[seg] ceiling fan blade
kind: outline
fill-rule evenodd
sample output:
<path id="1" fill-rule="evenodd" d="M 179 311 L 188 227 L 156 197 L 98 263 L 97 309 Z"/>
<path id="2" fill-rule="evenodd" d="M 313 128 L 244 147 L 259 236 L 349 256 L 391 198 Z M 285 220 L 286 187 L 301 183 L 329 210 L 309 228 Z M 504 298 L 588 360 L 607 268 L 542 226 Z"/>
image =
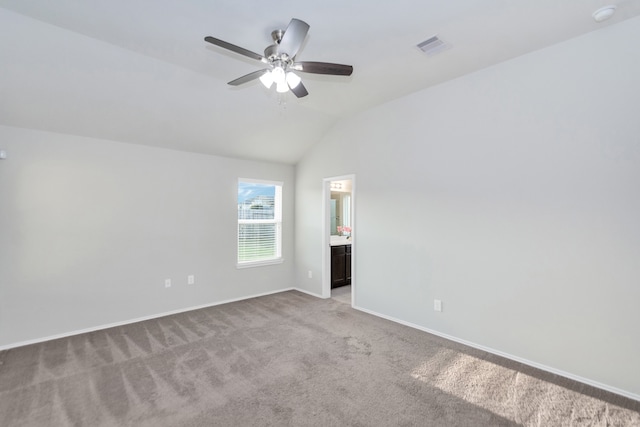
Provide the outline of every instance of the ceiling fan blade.
<path id="1" fill-rule="evenodd" d="M 256 53 L 240 47 L 224 41 L 210 36 L 206 36 L 204 40 L 208 42 L 218 46 L 248 57 L 254 59 L 264 62 L 267 62 L 263 56 Z"/>
<path id="2" fill-rule="evenodd" d="M 308 95 L 308 92 L 302 82 L 300 82 L 294 87 L 289 86 L 290 89 L 298 99 Z"/>
<path id="3" fill-rule="evenodd" d="M 307 61 L 300 61 L 302 62 L 297 62 L 292 66 L 295 70 L 308 73 L 320 74 L 324 74 L 346 76 L 350 76 L 353 71 L 353 67 L 349 65 L 336 64 L 332 63 L 319 62 Z"/>
<path id="4" fill-rule="evenodd" d="M 309 25 L 305 22 L 298 19 L 293 18 L 290 22 L 282 37 L 282 39 L 277 47 L 278 53 L 286 53 L 291 58 L 295 57 L 295 56 L 302 45 L 305 39 L 309 29 Z"/>
<path id="5" fill-rule="evenodd" d="M 259 78 L 264 74 L 270 71 L 268 70 L 270 69 L 264 69 L 262 70 L 258 70 L 238 78 L 232 81 L 228 82 L 229 85 L 237 86 L 248 82 Z"/>

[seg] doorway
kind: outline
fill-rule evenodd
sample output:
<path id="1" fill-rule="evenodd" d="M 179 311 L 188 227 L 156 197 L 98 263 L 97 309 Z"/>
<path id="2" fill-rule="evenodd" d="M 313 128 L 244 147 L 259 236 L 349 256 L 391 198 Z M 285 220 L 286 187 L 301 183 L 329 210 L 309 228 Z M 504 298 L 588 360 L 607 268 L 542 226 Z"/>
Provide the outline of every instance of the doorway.
<path id="1" fill-rule="evenodd" d="M 323 259 L 322 298 L 334 298 L 342 302 L 348 302 L 352 307 L 355 303 L 355 217 L 355 175 L 346 175 L 327 178 L 323 179 Z M 336 274 L 336 268 L 340 270 Z"/>

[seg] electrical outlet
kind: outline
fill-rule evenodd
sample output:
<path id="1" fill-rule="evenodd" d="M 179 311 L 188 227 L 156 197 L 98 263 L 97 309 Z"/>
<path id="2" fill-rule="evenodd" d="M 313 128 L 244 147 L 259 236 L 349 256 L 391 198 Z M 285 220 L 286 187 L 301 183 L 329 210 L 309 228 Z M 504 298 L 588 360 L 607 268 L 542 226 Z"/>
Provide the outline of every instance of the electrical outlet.
<path id="1" fill-rule="evenodd" d="M 189 275 L 187 278 L 187 283 L 189 284 L 193 284 L 195 283 L 195 279 L 194 275 Z"/>
<path id="2" fill-rule="evenodd" d="M 165 288 L 170 288 L 171 286 L 171 279 L 165 279 Z"/>
<path id="3" fill-rule="evenodd" d="M 434 311 L 441 312 L 442 310 L 442 301 L 438 299 L 434 299 Z"/>
<path id="4" fill-rule="evenodd" d="M 312 271 L 313 270 L 309 270 L 308 273 L 308 278 L 311 279 L 312 279 L 313 276 Z"/>

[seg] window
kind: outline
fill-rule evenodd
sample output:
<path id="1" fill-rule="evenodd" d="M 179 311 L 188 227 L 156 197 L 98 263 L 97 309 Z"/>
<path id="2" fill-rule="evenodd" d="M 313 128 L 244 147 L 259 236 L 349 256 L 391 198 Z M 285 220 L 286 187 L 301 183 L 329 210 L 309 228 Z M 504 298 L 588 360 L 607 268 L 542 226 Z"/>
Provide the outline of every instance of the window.
<path id="1" fill-rule="evenodd" d="M 238 179 L 238 239 L 237 262 L 238 267 L 248 267 L 282 262 L 281 245 L 282 217 L 282 183 L 256 180 Z"/>

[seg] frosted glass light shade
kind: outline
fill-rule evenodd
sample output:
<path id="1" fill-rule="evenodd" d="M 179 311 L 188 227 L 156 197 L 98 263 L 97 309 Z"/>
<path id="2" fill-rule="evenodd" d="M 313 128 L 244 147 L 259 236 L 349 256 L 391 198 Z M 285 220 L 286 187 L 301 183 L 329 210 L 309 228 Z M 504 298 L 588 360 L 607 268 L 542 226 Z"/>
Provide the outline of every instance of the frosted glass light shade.
<path id="1" fill-rule="evenodd" d="M 265 72 L 259 79 L 266 88 L 270 88 L 275 82 L 277 92 L 281 93 L 285 93 L 289 90 L 289 86 L 294 87 L 298 85 L 300 81 L 299 77 L 292 73 L 286 73 L 282 67 L 276 66 L 272 70 Z M 289 76 L 293 75 L 293 77 Z"/>
<path id="2" fill-rule="evenodd" d="M 275 67 L 272 71 L 271 73 L 273 77 L 273 80 L 276 84 L 285 83 L 285 74 L 284 70 L 280 67 Z"/>
<path id="3" fill-rule="evenodd" d="M 279 81 L 281 82 L 277 82 L 276 90 L 280 93 L 284 93 L 288 91 L 289 89 L 286 82 L 284 81 Z"/>
<path id="4" fill-rule="evenodd" d="M 288 72 L 286 75 L 286 80 L 290 88 L 294 88 L 298 86 L 301 81 L 301 78 L 292 72 Z"/>
<path id="5" fill-rule="evenodd" d="M 268 89 L 270 88 L 274 81 L 274 79 L 271 71 L 268 71 L 262 75 L 259 79 L 264 86 Z"/>

